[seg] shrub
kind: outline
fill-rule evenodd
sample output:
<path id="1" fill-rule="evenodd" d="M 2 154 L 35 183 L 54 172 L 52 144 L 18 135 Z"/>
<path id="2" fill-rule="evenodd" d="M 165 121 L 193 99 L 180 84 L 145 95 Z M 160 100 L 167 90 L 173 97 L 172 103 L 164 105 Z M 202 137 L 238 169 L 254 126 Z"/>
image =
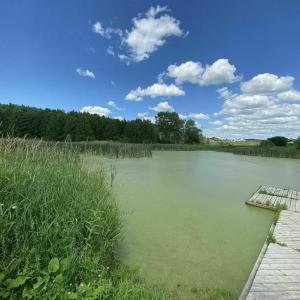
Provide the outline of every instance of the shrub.
<path id="1" fill-rule="evenodd" d="M 268 139 L 268 140 L 272 142 L 275 146 L 286 146 L 288 141 L 289 140 L 285 137 L 279 136 L 275 136 Z"/>
<path id="2" fill-rule="evenodd" d="M 275 146 L 273 142 L 270 140 L 264 140 L 260 142 L 259 147 L 267 147 L 265 148 L 270 147 L 274 147 Z"/>

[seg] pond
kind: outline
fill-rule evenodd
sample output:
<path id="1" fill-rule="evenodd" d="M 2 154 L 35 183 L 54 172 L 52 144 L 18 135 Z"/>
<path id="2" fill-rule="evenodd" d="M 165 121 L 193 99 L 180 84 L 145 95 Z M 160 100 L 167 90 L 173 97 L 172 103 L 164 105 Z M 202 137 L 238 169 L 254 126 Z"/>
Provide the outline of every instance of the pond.
<path id="1" fill-rule="evenodd" d="M 188 298 L 193 287 L 215 287 L 228 289 L 238 296 L 254 264 L 272 223 L 273 213 L 266 210 L 248 206 L 244 203 L 260 185 L 268 185 L 280 187 L 289 187 L 300 191 L 300 160 L 253 157 L 241 156 L 227 153 L 204 151 L 195 152 L 153 152 L 153 158 L 114 160 L 92 157 L 86 158 L 87 163 L 92 166 L 102 163 L 108 167 L 112 162 L 116 167 L 116 176 L 113 187 L 114 194 L 125 215 L 124 240 L 120 248 L 120 254 L 124 263 L 138 267 L 143 277 L 150 283 L 160 283 Z"/>

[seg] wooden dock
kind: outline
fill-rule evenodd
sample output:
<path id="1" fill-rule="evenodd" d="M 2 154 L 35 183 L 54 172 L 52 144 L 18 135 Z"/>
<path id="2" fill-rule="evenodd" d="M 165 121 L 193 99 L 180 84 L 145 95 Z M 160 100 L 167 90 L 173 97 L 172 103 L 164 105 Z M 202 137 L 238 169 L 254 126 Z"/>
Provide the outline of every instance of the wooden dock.
<path id="1" fill-rule="evenodd" d="M 276 210 L 276 205 L 286 205 L 287 210 L 293 211 L 300 212 L 300 192 L 292 190 L 277 188 L 265 186 L 261 186 L 246 203 L 247 204 L 255 206 L 269 209 Z"/>
<path id="2" fill-rule="evenodd" d="M 271 231 L 276 239 L 276 243 L 264 244 L 262 249 L 246 284 L 239 298 L 240 300 L 265 299 L 300 299 L 300 193 L 295 191 L 285 189 L 281 189 L 263 186 L 259 188 L 257 192 L 246 202 L 247 204 L 274 210 L 277 203 L 286 205 L 287 209 L 282 211 L 276 225 L 272 224 Z"/>

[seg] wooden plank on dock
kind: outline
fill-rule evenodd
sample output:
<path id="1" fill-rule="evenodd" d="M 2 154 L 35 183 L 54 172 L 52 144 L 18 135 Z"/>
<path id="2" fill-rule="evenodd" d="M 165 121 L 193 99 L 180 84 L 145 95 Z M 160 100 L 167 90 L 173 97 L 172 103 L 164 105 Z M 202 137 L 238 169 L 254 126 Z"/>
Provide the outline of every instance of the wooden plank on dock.
<path id="1" fill-rule="evenodd" d="M 248 300 L 253 299 L 300 299 L 300 253 L 296 250 L 275 244 L 269 244 L 266 252 L 254 279 L 253 283 L 246 299 Z M 282 253 L 280 258 L 275 256 L 279 254 L 277 253 Z M 289 255 L 289 258 L 284 259 L 284 255 Z"/>
<path id="2" fill-rule="evenodd" d="M 300 192 L 292 190 L 261 186 L 251 198 L 245 203 L 255 206 L 275 210 L 278 204 L 287 206 L 287 210 L 282 210 L 276 225 L 273 224 L 270 231 L 274 236 L 276 240 L 276 244 L 272 243 L 268 245 L 265 243 L 246 284 L 239 298 L 240 300 L 261 299 L 300 299 Z"/>
<path id="3" fill-rule="evenodd" d="M 288 247 L 290 247 L 297 250 L 300 250 L 300 213 L 296 212 L 288 211 L 282 211 L 279 219 L 274 231 L 274 235 L 277 241 L 281 242 L 279 243 L 283 243 Z"/>

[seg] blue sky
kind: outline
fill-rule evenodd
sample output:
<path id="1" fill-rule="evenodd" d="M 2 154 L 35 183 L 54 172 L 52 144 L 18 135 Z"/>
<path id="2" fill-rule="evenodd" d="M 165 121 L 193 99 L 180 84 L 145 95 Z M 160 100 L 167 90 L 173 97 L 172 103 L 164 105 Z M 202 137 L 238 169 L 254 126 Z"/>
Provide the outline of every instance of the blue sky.
<path id="1" fill-rule="evenodd" d="M 176 111 L 184 118 L 193 118 L 206 135 L 231 138 L 264 137 L 279 134 L 295 137 L 300 135 L 300 48 L 300 2 L 296 0 L 208 1 L 132 1 L 68 0 L 62 1 L 30 0 L 26 1 L 1 0 L 0 8 L 0 103 L 14 103 L 45 108 L 84 111 L 129 119 L 142 118 L 152 119 L 158 111 Z"/>

